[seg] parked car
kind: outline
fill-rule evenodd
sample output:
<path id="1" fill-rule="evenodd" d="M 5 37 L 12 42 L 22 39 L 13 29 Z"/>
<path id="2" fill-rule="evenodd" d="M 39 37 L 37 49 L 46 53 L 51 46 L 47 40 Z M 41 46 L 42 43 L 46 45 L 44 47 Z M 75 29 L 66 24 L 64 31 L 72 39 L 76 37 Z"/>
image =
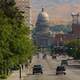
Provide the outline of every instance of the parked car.
<path id="1" fill-rule="evenodd" d="M 13 71 L 16 70 L 19 70 L 20 66 L 19 68 L 19 65 L 15 65 L 11 67 L 12 72 Z"/>
<path id="2" fill-rule="evenodd" d="M 33 75 L 37 73 L 39 73 L 43 74 L 42 65 L 34 65 L 33 68 Z"/>
<path id="3" fill-rule="evenodd" d="M 58 66 L 56 69 L 56 75 L 60 74 L 64 74 L 65 75 L 66 74 L 66 70 L 64 66 Z"/>

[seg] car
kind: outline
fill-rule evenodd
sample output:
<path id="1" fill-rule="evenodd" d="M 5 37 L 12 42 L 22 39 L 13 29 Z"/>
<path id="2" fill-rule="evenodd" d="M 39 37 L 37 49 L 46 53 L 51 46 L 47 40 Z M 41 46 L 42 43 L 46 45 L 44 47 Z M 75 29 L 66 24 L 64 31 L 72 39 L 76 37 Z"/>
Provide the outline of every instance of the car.
<path id="1" fill-rule="evenodd" d="M 33 75 L 37 73 L 39 73 L 43 74 L 42 65 L 34 65 L 33 68 Z"/>
<path id="2" fill-rule="evenodd" d="M 65 67 L 61 65 L 62 66 L 58 66 L 56 69 L 56 75 L 61 74 L 62 74 L 66 75 L 66 71 Z"/>
<path id="3" fill-rule="evenodd" d="M 15 65 L 10 68 L 12 71 L 19 70 L 20 68 L 20 66 L 19 65 Z"/>
<path id="4" fill-rule="evenodd" d="M 66 60 L 62 60 L 61 63 L 61 65 L 68 65 L 68 61 Z"/>
<path id="5" fill-rule="evenodd" d="M 52 59 L 56 59 L 56 55 L 52 55 Z"/>
<path id="6" fill-rule="evenodd" d="M 45 59 L 47 55 L 45 53 L 43 56 L 43 59 Z"/>

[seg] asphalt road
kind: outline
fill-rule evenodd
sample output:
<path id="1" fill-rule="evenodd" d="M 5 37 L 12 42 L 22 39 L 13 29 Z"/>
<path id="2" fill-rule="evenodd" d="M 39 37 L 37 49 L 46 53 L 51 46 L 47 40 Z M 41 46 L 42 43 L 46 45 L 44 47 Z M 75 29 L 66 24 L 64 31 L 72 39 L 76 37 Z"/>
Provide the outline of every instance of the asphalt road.
<path id="1" fill-rule="evenodd" d="M 56 68 L 59 64 L 60 66 L 60 58 L 57 58 L 57 60 L 54 59 L 53 61 L 52 58 L 49 56 L 48 55 L 46 59 L 42 59 L 42 54 L 40 54 L 39 57 L 35 56 L 33 58 L 32 63 L 29 68 L 27 74 L 26 72 L 26 77 L 25 75 L 24 80 L 80 80 L 80 69 L 70 68 L 66 67 L 66 72 L 67 74 L 66 75 L 60 74 L 61 75 L 56 75 Z M 41 75 L 42 74 L 32 75 L 32 68 L 34 64 L 42 64 L 43 68 L 43 74 Z"/>

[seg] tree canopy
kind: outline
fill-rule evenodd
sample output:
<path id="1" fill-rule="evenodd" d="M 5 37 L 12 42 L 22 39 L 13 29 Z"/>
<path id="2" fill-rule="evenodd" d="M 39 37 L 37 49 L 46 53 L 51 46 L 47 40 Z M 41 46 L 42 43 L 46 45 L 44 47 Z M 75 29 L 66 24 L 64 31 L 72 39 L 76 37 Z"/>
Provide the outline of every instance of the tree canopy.
<path id="1" fill-rule="evenodd" d="M 80 59 L 80 39 L 76 39 L 65 43 L 65 45 L 67 48 L 67 52 L 69 56 L 72 56 L 76 59 Z"/>
<path id="2" fill-rule="evenodd" d="M 18 9 L 15 5 L 15 1 L 13 0 L 0 0 L 0 68 L 2 68 L 1 73 L 2 75 L 3 71 L 5 73 L 7 69 L 15 65 L 24 63 L 27 59 L 31 57 L 34 52 L 35 48 L 32 41 L 29 37 L 30 31 L 28 26 L 24 24 L 24 19 L 23 12 Z M 5 72 L 4 70 L 5 68 Z"/>

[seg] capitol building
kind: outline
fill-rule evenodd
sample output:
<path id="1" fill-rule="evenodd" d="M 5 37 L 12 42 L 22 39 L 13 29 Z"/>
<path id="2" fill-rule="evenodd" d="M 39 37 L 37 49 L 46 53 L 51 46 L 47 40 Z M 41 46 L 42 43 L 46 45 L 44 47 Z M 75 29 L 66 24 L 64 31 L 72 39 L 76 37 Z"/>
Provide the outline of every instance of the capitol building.
<path id="1" fill-rule="evenodd" d="M 36 45 L 40 48 L 48 48 L 52 43 L 51 39 L 52 40 L 51 38 L 52 36 L 51 37 L 51 32 L 49 28 L 49 18 L 48 14 L 44 9 L 43 7 L 41 11 L 39 14 L 36 22 L 36 26 L 33 33 L 33 39 Z"/>

